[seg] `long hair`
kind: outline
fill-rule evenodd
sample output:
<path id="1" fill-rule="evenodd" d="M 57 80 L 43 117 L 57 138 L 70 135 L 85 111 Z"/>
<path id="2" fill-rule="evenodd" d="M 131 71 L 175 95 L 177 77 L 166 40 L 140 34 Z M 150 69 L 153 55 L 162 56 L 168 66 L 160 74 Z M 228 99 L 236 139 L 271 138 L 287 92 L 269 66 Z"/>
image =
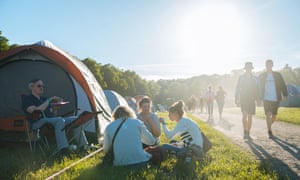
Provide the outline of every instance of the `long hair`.
<path id="1" fill-rule="evenodd" d="M 181 100 L 178 101 L 171 105 L 170 109 L 169 107 L 169 112 L 171 113 L 175 113 L 179 115 L 180 118 L 183 117 L 184 113 L 184 102 Z"/>

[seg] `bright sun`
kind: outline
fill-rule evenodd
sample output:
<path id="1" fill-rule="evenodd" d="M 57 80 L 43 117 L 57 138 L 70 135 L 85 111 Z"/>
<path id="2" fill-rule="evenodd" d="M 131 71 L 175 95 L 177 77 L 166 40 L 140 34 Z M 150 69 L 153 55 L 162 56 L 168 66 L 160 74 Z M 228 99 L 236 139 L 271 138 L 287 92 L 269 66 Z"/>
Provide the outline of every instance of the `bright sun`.
<path id="1" fill-rule="evenodd" d="M 207 65 L 207 71 L 214 71 L 214 73 L 223 73 L 222 70 L 224 71 L 224 66 L 231 66 L 242 59 L 238 59 L 245 49 L 246 36 L 244 24 L 236 8 L 230 4 L 200 4 L 202 6 L 194 7 L 186 13 L 181 21 L 179 33 L 179 47 L 183 57 L 190 63 L 198 65 L 201 63 Z M 220 69 L 217 69 L 219 65 Z"/>

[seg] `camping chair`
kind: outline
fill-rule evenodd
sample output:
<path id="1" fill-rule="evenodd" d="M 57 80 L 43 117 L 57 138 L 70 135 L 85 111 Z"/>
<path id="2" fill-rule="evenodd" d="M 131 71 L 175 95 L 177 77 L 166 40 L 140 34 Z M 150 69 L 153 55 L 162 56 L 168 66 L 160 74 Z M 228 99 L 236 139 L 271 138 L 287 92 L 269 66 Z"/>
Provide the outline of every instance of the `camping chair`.
<path id="1" fill-rule="evenodd" d="M 74 121 L 67 125 L 63 128 L 62 127 L 62 131 L 65 130 L 66 130 L 66 133 L 69 134 L 69 131 L 72 129 L 77 128 L 81 126 L 80 132 L 83 133 L 84 129 L 86 129 L 82 125 L 86 123 L 91 123 L 91 119 L 95 118 L 96 115 L 102 113 L 102 111 L 93 112 L 85 111 L 81 113 Z M 75 138 L 75 136 L 72 136 L 69 140 L 69 142 L 72 142 Z"/>
<path id="2" fill-rule="evenodd" d="M 67 136 L 68 136 L 68 141 L 69 145 L 72 141 L 74 141 L 76 137 L 75 135 L 69 135 L 71 134 L 70 132 L 71 130 L 80 126 L 80 133 L 84 133 L 84 132 L 85 127 L 80 125 L 82 125 L 87 122 L 90 123 L 91 121 L 90 120 L 94 118 L 97 114 L 102 113 L 102 111 L 93 112 L 85 111 L 81 113 L 75 120 L 68 124 L 64 126 L 61 130 L 61 131 L 65 131 Z M 55 156 L 59 151 L 60 150 L 57 150 L 53 152 L 51 156 Z M 64 114 L 64 116 L 66 115 L 75 114 L 70 112 L 66 114 Z M 78 108 L 74 111 L 71 112 L 76 112 L 81 109 Z M 88 122 L 89 120 L 90 122 Z"/>
<path id="3" fill-rule="evenodd" d="M 36 150 L 36 146 L 38 145 L 43 154 L 46 154 L 44 149 L 46 148 L 49 149 L 49 144 L 46 136 L 42 135 L 40 132 L 40 128 L 36 129 L 33 129 L 32 127 L 32 123 L 36 120 L 37 120 L 41 117 L 43 113 L 40 111 L 36 110 L 30 115 L 32 116 L 28 116 L 25 121 L 27 135 L 29 146 L 31 152 L 35 152 Z"/>
<path id="4" fill-rule="evenodd" d="M 29 146 L 31 152 L 35 152 L 36 150 L 36 146 L 38 145 L 44 155 L 45 153 L 44 147 L 45 148 L 49 149 L 49 144 L 46 136 L 45 136 L 40 133 L 40 129 L 42 128 L 33 129 L 32 126 L 33 123 L 42 117 L 46 117 L 45 116 L 43 112 L 39 110 L 35 110 L 30 115 L 26 117 L 25 122 L 27 138 Z M 25 97 L 26 99 L 26 95 L 21 95 L 21 98 L 23 104 Z"/>

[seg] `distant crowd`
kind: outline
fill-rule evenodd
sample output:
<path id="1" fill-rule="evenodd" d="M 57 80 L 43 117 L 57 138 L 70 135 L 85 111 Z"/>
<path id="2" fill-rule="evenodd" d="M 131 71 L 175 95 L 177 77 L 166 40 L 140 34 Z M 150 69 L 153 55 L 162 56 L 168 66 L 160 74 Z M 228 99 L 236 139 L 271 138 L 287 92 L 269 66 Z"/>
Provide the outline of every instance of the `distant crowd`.
<path id="1" fill-rule="evenodd" d="M 236 105 L 241 108 L 242 115 L 242 119 L 244 131 L 244 139 L 251 140 L 250 132 L 252 125 L 252 117 L 256 111 L 256 106 L 263 104 L 264 109 L 266 117 L 266 121 L 268 130 L 268 135 L 271 139 L 273 137 L 272 124 L 276 121 L 279 105 L 281 101 L 285 101 L 287 99 L 288 93 L 286 85 L 282 76 L 279 72 L 273 71 L 273 61 L 269 59 L 265 63 L 265 72 L 261 73 L 257 78 L 252 71 L 254 67 L 252 62 L 246 62 L 244 68 L 245 72 L 239 78 L 236 84 L 234 97 Z M 222 118 L 223 109 L 225 102 L 226 93 L 223 89 L 221 85 L 216 92 L 212 89 L 212 86 L 208 86 L 208 90 L 199 98 L 197 98 L 193 95 L 189 98 L 188 103 L 188 107 L 189 111 L 194 112 L 198 111 L 198 112 L 202 113 L 204 108 L 208 115 L 208 122 L 214 124 L 213 112 L 214 106 L 214 100 L 218 106 L 219 119 L 221 122 Z"/>

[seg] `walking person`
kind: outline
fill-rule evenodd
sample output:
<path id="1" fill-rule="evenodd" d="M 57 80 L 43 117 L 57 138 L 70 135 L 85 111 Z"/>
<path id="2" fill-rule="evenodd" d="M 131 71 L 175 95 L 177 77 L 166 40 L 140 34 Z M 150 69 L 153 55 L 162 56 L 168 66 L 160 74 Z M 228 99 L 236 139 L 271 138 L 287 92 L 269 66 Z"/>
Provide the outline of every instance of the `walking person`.
<path id="1" fill-rule="evenodd" d="M 203 96 L 201 95 L 199 99 L 199 105 L 200 113 L 204 113 L 203 112 L 204 102 L 205 104 Z"/>
<path id="2" fill-rule="evenodd" d="M 213 125 L 213 105 L 215 97 L 215 92 L 213 91 L 211 86 L 208 86 L 208 90 L 205 94 L 204 97 L 206 102 L 208 114 L 208 122 L 212 123 Z"/>
<path id="3" fill-rule="evenodd" d="M 279 72 L 275 72 L 272 70 L 273 66 L 273 61 L 269 59 L 270 60 L 266 60 L 265 64 L 266 68 L 266 71 L 262 73 L 259 77 L 261 84 L 261 94 L 263 98 L 264 110 L 265 112 L 269 138 L 273 138 L 273 133 L 271 128 L 272 124 L 276 121 L 279 104 L 281 100 L 286 100 L 287 98 L 287 88 L 285 82 L 283 78 Z"/>
<path id="4" fill-rule="evenodd" d="M 222 86 L 219 86 L 218 91 L 217 90 L 215 98 L 218 106 L 219 115 L 219 119 L 221 122 L 222 118 L 222 115 L 225 102 L 225 99 L 226 93 L 223 89 Z"/>
<path id="5" fill-rule="evenodd" d="M 259 104 L 259 82 L 257 77 L 253 75 L 252 71 L 253 67 L 252 63 L 250 62 L 246 62 L 245 65 L 244 70 L 245 68 L 245 73 L 239 77 L 236 87 L 235 92 L 235 103 L 239 106 L 241 107 L 242 117 L 243 126 L 244 130 L 244 139 L 246 139 L 251 140 L 250 133 L 251 128 L 252 124 L 252 117 L 255 113 L 256 111 L 256 107 L 255 102 L 256 100 Z"/>

